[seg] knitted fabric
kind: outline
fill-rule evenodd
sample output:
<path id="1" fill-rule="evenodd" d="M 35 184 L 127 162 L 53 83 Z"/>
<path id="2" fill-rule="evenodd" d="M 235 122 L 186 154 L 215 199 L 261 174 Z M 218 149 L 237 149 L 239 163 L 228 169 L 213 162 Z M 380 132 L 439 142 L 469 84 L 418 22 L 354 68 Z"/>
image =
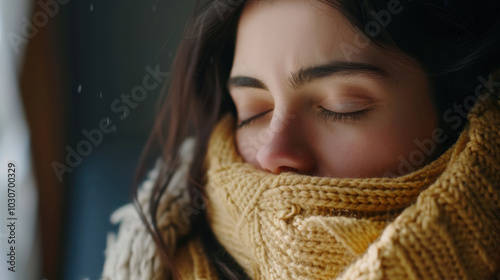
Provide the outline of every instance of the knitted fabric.
<path id="1" fill-rule="evenodd" d="M 287 172 L 276 175 L 256 169 L 242 160 L 234 145 L 234 118 L 228 115 L 221 119 L 212 134 L 206 159 L 207 172 L 206 193 L 208 198 L 207 219 L 217 239 L 252 279 L 490 279 L 499 277 L 500 253 L 500 104 L 495 98 L 479 101 L 469 114 L 467 124 L 456 143 L 436 160 L 415 172 L 394 178 L 340 179 L 308 176 Z M 139 246 L 127 245 L 136 241 L 138 232 L 144 231 L 136 220 L 121 218 L 128 226 L 122 224 L 117 242 L 112 239 L 108 248 L 104 279 L 159 279 L 165 276 L 159 264 L 158 252 L 152 253 L 154 246 L 144 235 Z M 217 279 L 217 275 L 204 252 L 199 238 L 193 237 L 186 245 L 178 246 L 174 260 L 183 279 Z M 169 218 L 161 220 L 160 227 L 174 223 L 183 217 L 159 213 Z M 187 231 L 188 224 L 183 232 L 169 232 L 165 238 L 173 241 Z M 116 276 L 116 270 L 138 277 L 122 278 Z M 134 232 L 120 239 L 122 231 L 129 232 L 133 226 Z M 177 208 L 186 206 L 188 201 L 179 200 Z M 132 260 L 134 249 L 142 255 Z"/>
<path id="2" fill-rule="evenodd" d="M 120 224 L 118 235 L 112 233 L 108 234 L 107 243 L 105 254 L 106 258 L 102 275 L 102 279 L 107 280 L 164 280 L 165 276 L 161 257 L 153 240 L 132 204 L 128 204 L 114 211 L 110 219 L 113 224 Z M 186 188 L 188 167 L 191 160 L 194 143 L 193 139 L 189 139 L 184 142 L 180 152 L 183 162 L 173 177 L 168 187 L 168 193 L 162 196 L 158 209 L 157 223 L 168 248 L 175 248 L 179 238 L 189 232 L 190 228 L 188 217 L 182 211 L 189 208 L 190 199 Z M 158 176 L 161 166 L 158 160 L 154 169 L 148 173 L 148 178 L 140 186 L 138 194 L 138 201 L 145 214 L 149 219 L 149 203 L 154 183 Z M 173 249 L 168 253 L 173 254 Z"/>

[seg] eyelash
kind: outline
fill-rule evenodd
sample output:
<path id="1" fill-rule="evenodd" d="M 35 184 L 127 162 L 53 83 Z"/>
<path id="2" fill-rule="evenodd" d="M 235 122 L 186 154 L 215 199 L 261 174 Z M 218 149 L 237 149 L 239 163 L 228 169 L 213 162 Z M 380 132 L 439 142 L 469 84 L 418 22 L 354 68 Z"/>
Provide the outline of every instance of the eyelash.
<path id="1" fill-rule="evenodd" d="M 242 121 L 237 125 L 237 129 L 241 128 L 242 127 L 250 124 L 256 119 L 272 111 L 272 109 L 258 114 L 257 115 Z"/>
<path id="2" fill-rule="evenodd" d="M 338 122 L 357 121 L 361 119 L 369 109 L 366 109 L 354 112 L 344 113 L 333 112 L 322 107 L 319 108 L 322 109 L 318 112 L 317 117 L 322 117 L 329 121 Z M 273 110 L 268 110 L 250 118 L 242 121 L 237 125 L 237 129 L 243 127 L 252 123 L 256 119 L 266 114 Z"/>
<path id="3" fill-rule="evenodd" d="M 340 113 L 331 111 L 326 109 L 322 107 L 320 107 L 321 109 L 318 113 L 318 117 L 323 117 L 327 120 L 329 120 L 335 122 L 359 121 L 365 114 L 369 109 L 366 109 L 358 111 L 346 113 Z"/>

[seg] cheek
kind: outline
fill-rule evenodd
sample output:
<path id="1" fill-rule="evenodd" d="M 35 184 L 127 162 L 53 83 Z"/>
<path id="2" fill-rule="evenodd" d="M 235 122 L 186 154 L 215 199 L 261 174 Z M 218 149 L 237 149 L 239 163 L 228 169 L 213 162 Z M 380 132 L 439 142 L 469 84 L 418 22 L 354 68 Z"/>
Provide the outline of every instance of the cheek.
<path id="1" fill-rule="evenodd" d="M 244 161 L 253 164 L 255 167 L 257 163 L 256 159 L 256 155 L 259 148 L 262 144 L 261 142 L 263 141 L 265 137 L 261 135 L 259 136 L 259 131 L 255 129 L 246 129 L 242 130 L 237 130 L 235 134 L 235 142 L 237 149 Z"/>
<path id="2" fill-rule="evenodd" d="M 321 173 L 330 174 L 330 177 L 348 178 L 359 177 L 377 177 L 385 172 L 384 169 L 392 165 L 394 155 L 390 154 L 391 149 L 391 145 L 396 143 L 389 143 L 390 138 L 380 132 L 369 132 L 345 134 L 328 139 L 331 141 L 324 141 L 323 147 L 324 155 L 319 166 L 322 170 Z"/>
<path id="3" fill-rule="evenodd" d="M 327 174 L 331 177 L 347 178 L 380 177 L 389 172 L 396 173 L 401 163 L 401 158 L 405 158 L 414 150 L 413 139 L 407 136 L 406 132 L 394 127 L 388 127 L 384 129 L 368 129 L 360 131 L 351 131 L 336 135 L 327 139 L 323 139 L 321 146 L 326 153 L 316 153 L 325 155 L 319 160 L 322 164 L 320 173 Z"/>

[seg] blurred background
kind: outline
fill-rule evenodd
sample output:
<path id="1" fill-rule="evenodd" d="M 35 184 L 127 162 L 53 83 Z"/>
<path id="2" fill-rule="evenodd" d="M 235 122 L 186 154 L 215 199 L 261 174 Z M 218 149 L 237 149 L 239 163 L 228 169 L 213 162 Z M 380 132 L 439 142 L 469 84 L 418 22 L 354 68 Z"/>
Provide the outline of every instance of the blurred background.
<path id="1" fill-rule="evenodd" d="M 99 279 L 103 266 L 107 234 L 118 229 L 108 221 L 112 211 L 129 202 L 132 177 L 155 116 L 155 105 L 190 13 L 196 1 L 154 0 L 110 0 L 104 1 L 82 0 L 0 0 L 0 181 L 0 280 L 67 279 L 92 280 Z M 9 271 L 9 238 L 7 202 L 7 163 L 14 163 L 16 167 L 15 246 L 15 272 Z"/>

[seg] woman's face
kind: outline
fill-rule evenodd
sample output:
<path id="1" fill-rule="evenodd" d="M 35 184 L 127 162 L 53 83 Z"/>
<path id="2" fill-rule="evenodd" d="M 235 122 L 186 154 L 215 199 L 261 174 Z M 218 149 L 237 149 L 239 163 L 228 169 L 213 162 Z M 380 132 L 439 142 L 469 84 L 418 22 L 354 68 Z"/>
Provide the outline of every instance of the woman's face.
<path id="1" fill-rule="evenodd" d="M 228 84 L 229 91 L 238 111 L 238 126 L 235 140 L 239 151 L 245 161 L 260 169 L 275 173 L 289 171 L 316 176 L 331 177 L 381 177 L 387 172 L 395 173 L 402 160 L 407 159 L 410 153 L 418 148 L 414 141 L 430 138 L 432 130 L 437 127 L 437 117 L 425 74 L 408 58 L 394 52 L 389 54 L 365 40 L 339 12 L 317 1 L 297 0 L 293 1 L 279 0 L 274 2 L 262 1 L 250 2 L 245 6 L 238 25 L 234 60 Z"/>

